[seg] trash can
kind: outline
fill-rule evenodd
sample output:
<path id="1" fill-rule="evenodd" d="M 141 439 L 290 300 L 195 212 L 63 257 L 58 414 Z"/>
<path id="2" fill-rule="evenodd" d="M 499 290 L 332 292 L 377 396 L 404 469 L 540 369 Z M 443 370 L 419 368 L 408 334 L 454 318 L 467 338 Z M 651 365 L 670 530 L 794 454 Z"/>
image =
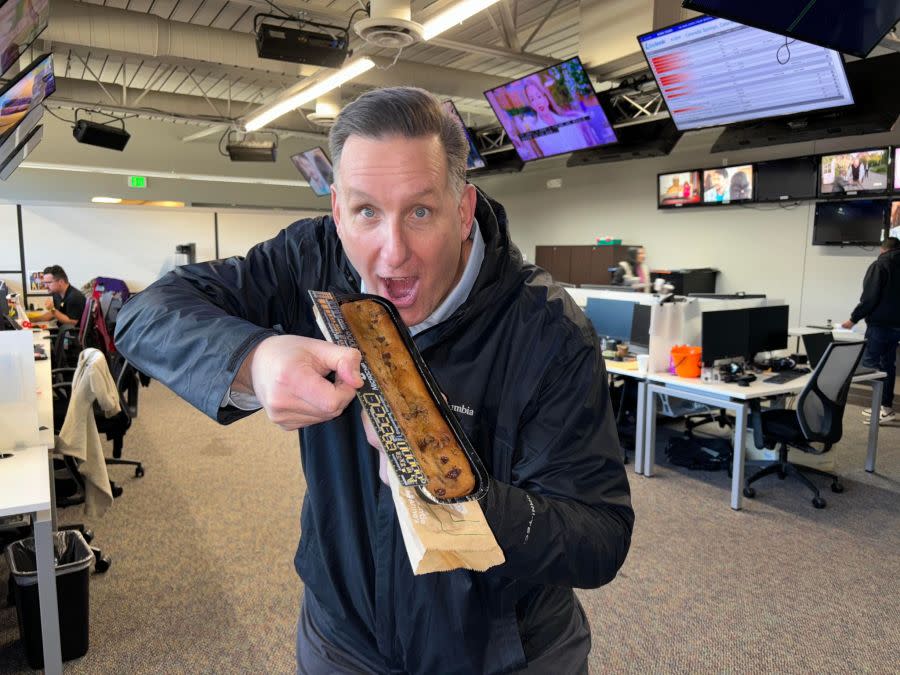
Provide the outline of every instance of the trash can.
<path id="1" fill-rule="evenodd" d="M 81 657 L 87 652 L 89 644 L 89 586 L 90 566 L 94 559 L 94 554 L 80 532 L 72 530 L 56 532 L 54 536 L 56 587 L 60 629 L 61 653 L 63 661 Z M 25 648 L 28 664 L 35 669 L 43 668 L 42 640 L 36 557 L 33 537 L 11 543 L 5 551 L 10 568 L 20 636 Z"/>

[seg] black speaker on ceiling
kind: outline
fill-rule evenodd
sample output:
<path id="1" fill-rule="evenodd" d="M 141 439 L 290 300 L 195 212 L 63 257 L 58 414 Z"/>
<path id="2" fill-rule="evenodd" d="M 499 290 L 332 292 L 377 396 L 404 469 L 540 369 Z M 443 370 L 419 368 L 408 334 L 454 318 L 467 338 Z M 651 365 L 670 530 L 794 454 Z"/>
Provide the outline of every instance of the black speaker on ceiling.
<path id="1" fill-rule="evenodd" d="M 115 150 L 122 151 L 130 139 L 130 135 L 124 128 L 120 129 L 109 125 L 92 122 L 85 120 L 78 120 L 73 128 L 73 135 L 78 142 Z"/>

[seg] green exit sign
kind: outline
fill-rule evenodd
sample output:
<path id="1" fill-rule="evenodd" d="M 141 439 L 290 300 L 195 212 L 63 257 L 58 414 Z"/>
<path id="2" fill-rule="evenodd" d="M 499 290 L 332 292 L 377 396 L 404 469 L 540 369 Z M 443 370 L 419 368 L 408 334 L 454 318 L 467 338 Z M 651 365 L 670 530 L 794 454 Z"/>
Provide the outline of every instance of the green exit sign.
<path id="1" fill-rule="evenodd" d="M 130 188 L 147 188 L 147 177 L 143 176 L 128 176 L 128 184 Z"/>

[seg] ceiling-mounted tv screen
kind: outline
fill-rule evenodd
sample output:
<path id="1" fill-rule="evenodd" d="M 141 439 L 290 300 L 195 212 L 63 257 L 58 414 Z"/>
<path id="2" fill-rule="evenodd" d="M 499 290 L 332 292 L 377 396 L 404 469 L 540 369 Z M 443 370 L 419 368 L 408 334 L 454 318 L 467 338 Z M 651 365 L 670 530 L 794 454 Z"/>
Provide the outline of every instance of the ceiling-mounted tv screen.
<path id="1" fill-rule="evenodd" d="M 465 124 L 454 103 L 450 99 L 443 102 L 444 109 L 458 120 L 465 133 L 469 149 L 469 153 L 467 159 L 467 170 L 485 168 L 485 161 L 478 151 L 473 138 Z"/>
<path id="2" fill-rule="evenodd" d="M 892 201 L 889 220 L 889 236 L 900 237 L 900 201 Z"/>
<path id="3" fill-rule="evenodd" d="M 291 160 L 295 167 L 303 176 L 316 196 L 325 196 L 330 194 L 330 188 L 333 182 L 333 169 L 331 163 L 320 146 L 291 156 Z"/>
<path id="4" fill-rule="evenodd" d="M 761 162 L 756 164 L 756 200 L 762 202 L 772 202 L 807 199 L 814 199 L 817 195 L 818 161 L 815 156 L 807 156 Z"/>
<path id="5" fill-rule="evenodd" d="M 662 174 L 658 174 L 658 208 L 673 208 L 701 204 L 703 195 L 700 171 L 687 171 Z"/>
<path id="6" fill-rule="evenodd" d="M 8 0 L 0 6 L 0 74 L 4 73 L 47 26 L 49 15 L 49 0 Z"/>
<path id="7" fill-rule="evenodd" d="M 888 174 L 889 154 L 887 148 L 881 148 L 820 156 L 819 191 L 820 196 L 852 196 L 865 193 L 881 193 L 888 189 Z"/>
<path id="8" fill-rule="evenodd" d="M 887 202 L 879 200 L 864 200 L 820 202 L 816 204 L 816 208 L 813 232 L 813 245 L 860 245 L 875 246 L 881 242 L 884 234 Z"/>
<path id="9" fill-rule="evenodd" d="M 735 202 L 752 201 L 754 197 L 754 173 L 752 164 L 736 166 L 707 169 L 703 171 L 703 204 L 725 204 Z"/>
<path id="10" fill-rule="evenodd" d="M 900 191 L 900 170 L 897 169 L 898 165 L 898 160 L 900 160 L 900 147 L 894 149 L 894 172 L 893 187 L 894 191 Z"/>
<path id="11" fill-rule="evenodd" d="M 4 142 L 28 112 L 42 103 L 45 98 L 53 93 L 56 87 L 53 69 L 52 55 L 47 54 L 37 59 L 4 86 L 0 92 L 0 145 Z"/>
<path id="12" fill-rule="evenodd" d="M 680 131 L 718 126 L 757 119 L 776 117 L 851 105 L 854 101 L 847 79 L 842 58 L 838 52 L 798 41 L 785 45 L 785 37 L 722 19 L 705 16 L 639 36 L 639 42 L 674 122 Z"/>
<path id="13" fill-rule="evenodd" d="M 616 135 L 585 71 L 579 59 L 575 57 L 559 64 L 485 92 L 486 98 L 522 160 L 529 161 L 617 142 Z"/>
<path id="14" fill-rule="evenodd" d="M 900 0 L 752 0 L 684 0 L 683 6 L 698 11 L 756 27 L 798 40 L 820 45 L 862 58 L 866 57 L 900 19 Z"/>

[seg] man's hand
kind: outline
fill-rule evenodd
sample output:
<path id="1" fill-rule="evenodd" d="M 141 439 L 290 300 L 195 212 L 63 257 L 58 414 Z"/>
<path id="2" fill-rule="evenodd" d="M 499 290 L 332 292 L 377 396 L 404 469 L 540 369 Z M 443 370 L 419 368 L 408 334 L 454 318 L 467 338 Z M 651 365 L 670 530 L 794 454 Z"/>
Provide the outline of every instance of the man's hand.
<path id="1" fill-rule="evenodd" d="M 855 323 L 851 320 L 847 320 L 841 324 L 841 327 L 845 329 L 852 329 L 855 325 Z"/>
<path id="2" fill-rule="evenodd" d="M 353 399 L 362 382 L 359 372 L 361 357 L 357 350 L 332 344 L 326 341 L 291 335 L 278 335 L 263 340 L 246 359 L 234 383 L 234 390 L 252 392 L 260 402 L 271 420 L 285 430 L 293 430 L 330 420 L 340 415 Z M 325 376 L 335 372 L 335 384 L 331 383 Z"/>
<path id="3" fill-rule="evenodd" d="M 47 300 L 44 304 L 45 309 L 52 311 L 54 311 L 54 305 L 52 300 Z"/>

